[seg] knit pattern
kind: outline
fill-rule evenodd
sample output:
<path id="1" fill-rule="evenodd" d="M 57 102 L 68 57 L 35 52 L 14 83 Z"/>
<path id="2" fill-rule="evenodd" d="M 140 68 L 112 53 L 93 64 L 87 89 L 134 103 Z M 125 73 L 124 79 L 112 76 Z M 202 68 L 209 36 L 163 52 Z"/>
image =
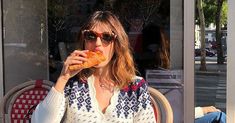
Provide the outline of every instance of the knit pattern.
<path id="1" fill-rule="evenodd" d="M 88 113 L 92 107 L 91 104 L 91 99 L 89 93 L 88 84 L 83 82 L 73 81 L 73 79 L 70 83 L 72 84 L 72 86 L 70 85 L 65 88 L 65 97 L 68 97 L 69 99 L 69 104 L 70 106 L 75 103 L 76 103 L 78 110 L 79 110 L 83 107 L 85 107 Z"/>
<path id="2" fill-rule="evenodd" d="M 147 104 L 150 104 L 150 96 L 148 96 L 147 90 L 147 86 L 144 80 L 142 79 L 136 79 L 135 82 L 134 82 L 127 87 L 121 90 L 119 95 L 118 98 L 118 103 L 116 107 L 117 108 L 117 112 L 116 112 L 118 117 L 123 117 L 127 118 L 132 116 L 139 111 L 140 108 L 146 109 Z"/>
<path id="3" fill-rule="evenodd" d="M 147 85 L 143 78 L 138 77 L 137 79 L 128 86 L 118 91 L 118 95 L 116 98 L 117 102 L 113 102 L 115 105 L 112 107 L 110 107 L 110 110 L 106 110 L 105 114 L 100 115 L 96 115 L 98 114 L 94 106 L 93 102 L 91 102 L 91 95 L 89 94 L 92 94 L 89 89 L 89 85 L 88 82 L 81 82 L 77 80 L 71 80 L 68 85 L 65 89 L 65 97 L 68 101 L 67 115 L 66 118 L 67 122 L 78 121 L 86 122 L 91 121 L 95 121 L 91 119 L 100 119 L 100 116 L 103 117 L 101 121 L 97 121 L 97 123 L 102 122 L 106 122 L 111 123 L 115 122 L 126 123 L 133 122 L 135 117 L 138 117 L 138 122 L 147 122 L 151 123 L 155 122 L 154 119 L 154 115 L 153 111 L 151 107 L 151 103 L 149 94 L 147 90 Z M 76 108 L 78 110 L 73 110 Z M 72 109 L 71 111 L 69 110 Z"/>

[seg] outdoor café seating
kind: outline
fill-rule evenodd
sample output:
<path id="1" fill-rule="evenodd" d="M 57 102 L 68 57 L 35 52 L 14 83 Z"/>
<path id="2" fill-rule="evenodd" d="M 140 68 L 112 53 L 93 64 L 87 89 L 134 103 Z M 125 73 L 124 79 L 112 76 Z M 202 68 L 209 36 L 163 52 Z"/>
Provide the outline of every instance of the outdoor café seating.
<path id="1" fill-rule="evenodd" d="M 53 86 L 53 83 L 47 80 L 32 80 L 23 83 L 13 88 L 7 92 L 1 101 L 0 106 L 0 113 L 1 123 L 30 123 L 31 116 L 38 103 L 44 99 L 52 86 Z M 155 89 L 151 87 L 148 88 L 148 89 L 151 96 L 151 100 L 156 118 L 157 123 L 173 123 L 173 112 L 170 104 L 167 99 L 162 93 Z"/>
<path id="2" fill-rule="evenodd" d="M 169 102 L 165 96 L 159 91 L 157 89 L 150 87 L 148 87 L 148 90 L 151 96 L 151 100 L 153 107 L 155 115 L 155 116 L 157 123 L 173 123 L 173 111 Z"/>
<path id="3" fill-rule="evenodd" d="M 32 113 L 36 107 L 39 102 L 44 99 L 47 94 L 52 86 L 53 86 L 53 83 L 47 80 L 32 80 L 23 83 L 13 88 L 7 92 L 1 101 L 0 110 L 1 111 L 0 114 L 1 122 L 4 123 L 30 123 L 30 120 Z"/>

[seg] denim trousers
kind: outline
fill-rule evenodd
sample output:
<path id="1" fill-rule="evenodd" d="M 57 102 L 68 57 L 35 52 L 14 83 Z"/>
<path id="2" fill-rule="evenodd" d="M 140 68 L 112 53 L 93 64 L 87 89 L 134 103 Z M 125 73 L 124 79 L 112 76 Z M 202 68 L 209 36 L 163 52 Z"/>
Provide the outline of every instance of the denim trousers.
<path id="1" fill-rule="evenodd" d="M 226 114 L 223 112 L 211 112 L 213 113 L 209 113 L 205 115 L 202 117 L 195 119 L 195 123 L 226 123 Z M 219 119 L 220 117 L 220 121 L 218 121 Z M 221 118 L 220 116 L 221 114 Z M 215 122 L 216 121 L 218 122 Z"/>

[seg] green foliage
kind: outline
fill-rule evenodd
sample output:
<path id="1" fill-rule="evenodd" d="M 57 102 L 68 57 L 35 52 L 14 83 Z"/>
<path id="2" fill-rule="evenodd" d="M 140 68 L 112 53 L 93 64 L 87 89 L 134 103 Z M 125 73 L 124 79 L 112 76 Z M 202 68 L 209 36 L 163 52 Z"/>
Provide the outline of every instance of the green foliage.
<path id="1" fill-rule="evenodd" d="M 217 1 L 215 0 L 203 0 L 203 8 L 205 19 L 205 23 L 208 28 L 209 24 L 214 23 L 215 23 L 215 19 L 217 6 Z M 222 8 L 221 20 L 221 24 L 224 25 L 228 24 L 227 23 L 227 13 L 228 9 L 227 0 L 224 0 Z M 198 14 L 196 10 L 196 23 L 199 23 L 198 18 Z"/>
<path id="2" fill-rule="evenodd" d="M 205 19 L 205 23 L 207 27 L 208 27 L 210 23 L 215 23 L 216 8 L 217 8 L 216 4 L 216 0 L 203 0 L 203 7 Z"/>
<path id="3" fill-rule="evenodd" d="M 228 6 L 227 1 L 228 0 L 224 1 L 224 3 L 222 7 L 222 12 L 221 17 L 222 15 L 221 22 L 224 26 L 225 25 L 227 24 L 227 20 Z"/>

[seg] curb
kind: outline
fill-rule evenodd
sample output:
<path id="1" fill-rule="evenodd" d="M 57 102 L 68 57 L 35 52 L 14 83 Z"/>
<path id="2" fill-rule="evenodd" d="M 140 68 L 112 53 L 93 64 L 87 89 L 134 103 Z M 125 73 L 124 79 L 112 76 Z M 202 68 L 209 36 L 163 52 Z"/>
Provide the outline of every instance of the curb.
<path id="1" fill-rule="evenodd" d="M 222 71 L 223 72 L 215 71 L 195 71 L 195 74 L 198 75 L 209 75 L 213 76 L 226 75 L 226 72 Z"/>

